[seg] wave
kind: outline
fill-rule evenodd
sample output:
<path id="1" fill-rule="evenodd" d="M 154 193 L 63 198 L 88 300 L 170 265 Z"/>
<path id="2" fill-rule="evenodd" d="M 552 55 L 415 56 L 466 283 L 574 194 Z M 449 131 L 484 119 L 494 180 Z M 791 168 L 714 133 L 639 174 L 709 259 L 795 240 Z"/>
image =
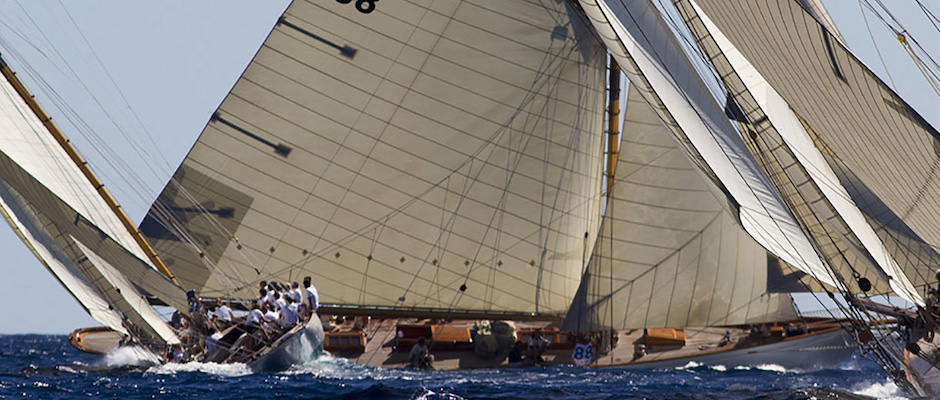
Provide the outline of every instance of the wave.
<path id="1" fill-rule="evenodd" d="M 865 382 L 858 384 L 851 388 L 852 393 L 879 399 L 884 400 L 903 400 L 907 399 L 903 390 L 890 380 L 887 380 L 882 382 Z"/>
<path id="2" fill-rule="evenodd" d="M 132 367 L 146 367 L 160 364 L 160 358 L 155 354 L 141 347 L 135 346 L 122 346 L 107 352 L 98 364 L 99 367 L 115 368 Z"/>
<path id="3" fill-rule="evenodd" d="M 175 375 L 180 372 L 196 372 L 213 375 L 229 377 L 233 377 L 249 375 L 253 373 L 247 365 L 243 363 L 238 363 L 222 364 L 210 362 L 205 363 L 201 362 L 191 362 L 187 363 L 170 363 L 154 366 L 148 369 L 145 374 Z"/>

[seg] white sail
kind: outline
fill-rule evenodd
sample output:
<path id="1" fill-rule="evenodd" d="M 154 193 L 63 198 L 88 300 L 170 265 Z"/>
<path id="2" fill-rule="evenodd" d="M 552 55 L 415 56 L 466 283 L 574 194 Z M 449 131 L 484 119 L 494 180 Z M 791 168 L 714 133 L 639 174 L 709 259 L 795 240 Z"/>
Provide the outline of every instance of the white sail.
<path id="1" fill-rule="evenodd" d="M 563 314 L 575 292 L 600 222 L 605 62 L 605 52 L 580 12 L 568 2 L 481 0 L 453 2 L 343 2 L 298 0 L 291 4 L 208 125 L 141 227 L 184 285 L 207 297 L 254 298 L 258 280 L 295 281 L 311 275 L 324 303 L 395 308 Z"/>
<path id="2" fill-rule="evenodd" d="M 746 149 L 739 134 L 732 126 L 683 52 L 676 39 L 654 6 L 645 0 L 616 1 L 589 0 L 581 2 L 592 23 L 605 41 L 631 81 L 654 107 L 660 117 L 672 131 L 692 151 L 697 151 L 703 162 L 738 205 L 738 216 L 746 231 L 763 246 L 787 262 L 825 283 L 837 287 L 843 287 L 833 279 L 811 243 Z"/>
<path id="3" fill-rule="evenodd" d="M 699 17 L 730 65 L 781 137 L 828 202 L 838 212 L 839 216 L 848 226 L 884 273 L 895 278 L 888 281 L 896 294 L 913 303 L 923 305 L 923 299 L 900 269 L 897 261 L 890 255 L 885 246 L 843 186 L 838 177 L 826 161 L 799 119 L 791 110 L 789 106 L 755 69 L 701 11 L 694 0 L 690 0 Z"/>
<path id="4" fill-rule="evenodd" d="M 148 300 L 134 286 L 149 278 L 145 275 L 133 274 L 129 277 L 112 266 L 120 262 L 128 270 L 157 272 L 111 239 L 94 225 L 66 205 L 4 154 L 0 153 L 0 196 L 7 220 L 36 255 L 96 320 L 121 333 L 131 333 L 135 338 L 166 344 L 178 344 L 179 340 L 155 311 L 151 308 Z M 164 297 L 171 300 L 180 298 L 185 299 L 181 289 L 171 285 L 178 293 Z"/>
<path id="5" fill-rule="evenodd" d="M 778 282 L 768 282 L 767 267 L 769 258 L 766 250 L 751 238 L 723 206 L 724 196 L 700 173 L 651 108 L 631 85 L 623 130 L 623 145 L 600 234 L 582 288 L 565 321 L 564 328 L 577 331 L 596 331 L 602 328 L 630 329 L 748 324 L 791 320 L 798 317 L 788 294 L 767 294 L 768 287 Z"/>
<path id="6" fill-rule="evenodd" d="M 881 229 L 877 231 L 883 242 L 899 253 L 896 260 L 921 252 L 916 242 L 909 248 L 905 242 L 909 237 L 916 237 L 935 249 L 940 245 L 940 225 L 936 224 L 936 216 L 940 210 L 940 188 L 936 175 L 940 170 L 940 134 L 838 41 L 796 2 L 789 0 L 758 0 L 736 1 L 708 0 L 698 2 L 704 12 L 802 120 L 818 134 L 817 143 L 823 143 L 833 158 L 838 159 L 873 196 L 874 201 L 867 204 L 861 196 L 853 198 L 863 212 L 875 220 L 904 225 L 914 235 L 897 238 L 892 231 Z M 903 263 L 899 266 L 915 287 L 922 288 L 932 281 L 938 259 L 931 263 Z M 848 188 L 852 180 L 845 180 L 849 193 L 860 193 L 862 188 Z"/>
<path id="7" fill-rule="evenodd" d="M 118 268 L 144 290 L 170 304 L 182 308 L 186 308 L 186 299 L 182 290 L 159 273 L 113 211 L 58 142 L 34 112 L 8 80 L 0 78 L 0 149 L 5 167 L 0 173 L 3 179 L 24 197 L 24 201 L 32 207 L 34 212 L 50 219 L 63 230 L 71 230 L 76 236 L 89 237 L 102 235 L 110 240 L 106 245 L 113 256 Z"/>
<path id="8" fill-rule="evenodd" d="M 146 256 L 111 209 L 107 205 L 78 167 L 30 108 L 6 79 L 0 79 L 0 150 L 13 161 L 65 203 L 139 258 L 146 260 Z"/>
<path id="9" fill-rule="evenodd" d="M 90 277 L 102 293 L 115 308 L 121 312 L 126 324 L 135 331 L 136 337 L 157 338 L 167 345 L 173 345 L 180 344 L 180 340 L 170 327 L 150 305 L 147 299 L 136 289 L 127 276 L 118 271 L 114 266 L 74 237 L 68 236 L 84 257 L 75 262 L 86 277 Z"/>
<path id="10" fill-rule="evenodd" d="M 115 331 L 127 335 L 127 331 L 123 326 L 121 315 L 117 311 L 110 307 L 108 303 L 101 295 L 87 280 L 56 242 L 49 232 L 43 231 L 43 225 L 21 196 L 17 195 L 6 183 L 0 180 L 0 210 L 7 221 L 17 234 L 55 278 L 65 287 L 92 318 Z"/>

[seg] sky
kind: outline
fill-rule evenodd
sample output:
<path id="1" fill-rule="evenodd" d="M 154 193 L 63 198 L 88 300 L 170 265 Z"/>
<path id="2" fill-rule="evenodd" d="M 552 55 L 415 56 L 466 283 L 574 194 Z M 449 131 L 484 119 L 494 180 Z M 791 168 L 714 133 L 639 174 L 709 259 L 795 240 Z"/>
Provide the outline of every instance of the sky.
<path id="1" fill-rule="evenodd" d="M 257 50 L 289 0 L 167 0 L 157 1 L 125 0 L 66 1 L 40 0 L 0 0 L 0 52 L 86 159 L 135 223 L 141 221 L 148 207 L 175 170 L 214 111 Z M 5 305 L 0 334 L 31 333 L 65 334 L 77 328 L 101 325 L 91 319 L 69 293 L 52 277 L 5 224 L 0 224 L 0 304 Z M 940 98 L 928 85 L 890 31 L 869 15 L 869 22 L 880 52 L 876 51 L 856 0 L 826 0 L 825 4 L 852 50 L 931 122 L 940 127 Z M 929 52 L 940 59 L 940 35 L 911 0 L 890 2 L 892 10 L 923 45 L 933 45 Z M 940 0 L 923 0 L 929 9 L 940 12 Z M 133 180 L 118 172 L 131 170 L 137 175 Z M 801 308 L 813 308 L 813 301 L 801 300 Z M 118 159 L 130 167 L 112 169 Z M 98 141 L 105 141 L 114 153 L 106 152 Z"/>

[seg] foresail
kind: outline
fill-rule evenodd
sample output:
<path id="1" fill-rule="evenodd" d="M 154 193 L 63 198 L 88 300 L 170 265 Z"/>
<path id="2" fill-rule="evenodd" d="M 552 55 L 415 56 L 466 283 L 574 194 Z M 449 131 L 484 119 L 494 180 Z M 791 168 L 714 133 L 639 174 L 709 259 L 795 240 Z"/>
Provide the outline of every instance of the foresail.
<path id="1" fill-rule="evenodd" d="M 697 166 L 710 174 L 722 190 L 734 201 L 739 220 L 747 232 L 764 247 L 785 261 L 827 284 L 837 287 L 842 287 L 831 275 L 812 244 L 766 177 L 749 154 L 739 134 L 732 126 L 697 73 L 657 9 L 646 0 L 613 1 L 603 0 L 585 0 L 580 2 L 591 21 L 633 84 L 653 107 L 659 117 L 695 158 Z"/>
<path id="2" fill-rule="evenodd" d="M 417 1 L 352 3 L 300 0 L 291 4 L 210 122 L 141 227 L 181 281 L 205 297 L 256 298 L 257 280 L 297 281 L 311 275 L 324 303 L 402 309 L 563 314 L 570 304 L 598 229 L 601 212 L 605 52 L 582 15 L 570 2 L 482 0 L 431 2 Z"/>
<path id="3" fill-rule="evenodd" d="M 863 277 L 866 290 L 884 294 L 892 291 L 913 302 L 919 302 L 919 296 L 905 276 L 900 272 L 898 263 L 888 251 L 814 143 L 813 139 L 789 106 L 727 39 L 697 7 L 694 1 L 677 1 L 676 5 L 728 92 L 727 113 L 743 127 L 745 141 L 780 193 L 797 218 L 814 241 L 830 266 L 854 286 Z"/>
<path id="4" fill-rule="evenodd" d="M 936 223 L 936 216 L 940 210 L 940 188 L 936 175 L 940 170 L 940 134 L 838 41 L 798 3 L 791 0 L 753 1 L 702 0 L 697 2 L 705 13 L 817 136 L 815 145 L 844 166 L 833 167 L 851 172 L 864 187 L 851 187 L 853 180 L 842 180 L 850 193 L 872 192 L 873 196 L 852 197 L 873 223 L 878 234 L 889 247 L 903 272 L 920 292 L 931 280 L 940 260 L 925 261 L 922 243 L 936 249 L 940 243 L 940 227 Z M 898 236 L 894 233 L 909 229 L 912 235 Z M 889 225 L 904 227 L 900 229 L 877 229 Z M 911 237 L 923 240 L 921 244 L 910 242 Z"/>
<path id="5" fill-rule="evenodd" d="M 564 323 L 564 328 L 576 331 L 596 331 L 602 328 L 631 329 L 670 327 L 729 325 L 791 320 L 797 316 L 788 294 L 768 294 L 768 264 L 772 257 L 744 231 L 723 205 L 723 194 L 692 164 L 686 151 L 680 147 L 649 105 L 631 85 L 624 123 L 622 149 L 610 198 L 592 259 L 578 295 Z"/>

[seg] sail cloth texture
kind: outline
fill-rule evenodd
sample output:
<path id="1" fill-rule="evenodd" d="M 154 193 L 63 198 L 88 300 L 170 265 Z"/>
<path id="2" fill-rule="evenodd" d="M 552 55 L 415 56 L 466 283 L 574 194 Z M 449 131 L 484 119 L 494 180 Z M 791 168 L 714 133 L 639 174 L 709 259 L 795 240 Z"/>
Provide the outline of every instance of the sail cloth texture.
<path id="1" fill-rule="evenodd" d="M 122 317 L 117 311 L 110 307 L 108 303 L 102 296 L 88 281 L 49 233 L 43 229 L 43 224 L 22 197 L 17 194 L 4 181 L 0 180 L 0 210 L 9 224 L 36 256 L 88 313 L 93 319 L 117 332 L 128 334 L 122 323 Z"/>
<path id="2" fill-rule="evenodd" d="M 309 274 L 320 289 L 322 303 L 400 308 L 563 314 L 571 303 L 600 222 L 606 53 L 582 14 L 570 2 L 484 0 L 375 2 L 371 13 L 359 12 L 354 3 L 297 0 L 291 4 L 210 122 L 141 227 L 184 285 L 196 289 L 199 295 L 254 299 L 258 280 L 296 281 Z"/>
<path id="3" fill-rule="evenodd" d="M 852 236 L 842 241 L 853 246 L 853 251 L 864 254 L 869 257 L 859 257 L 855 268 L 865 274 L 869 258 L 875 262 L 870 269 L 877 269 L 877 274 L 867 274 L 876 287 L 888 282 L 895 293 L 915 304 L 922 304 L 923 300 L 900 269 L 898 262 L 894 259 L 845 188 L 837 175 L 829 165 L 800 120 L 792 111 L 789 106 L 715 26 L 707 16 L 702 14 L 694 2 L 690 2 L 704 27 L 710 34 L 744 88 L 739 90 L 742 95 L 753 96 L 753 100 L 764 114 L 768 123 L 774 127 L 773 132 L 780 136 L 807 175 L 825 198 L 823 201 L 838 213 L 838 217 L 824 219 L 833 226 L 837 222 L 843 222 L 851 231 L 842 233 L 843 237 Z M 843 276 L 851 277 L 850 271 L 842 271 Z M 719 74 L 726 75 L 729 71 L 719 71 Z M 814 202 L 819 210 L 819 202 Z M 844 253 L 838 258 L 848 256 Z M 710 58 L 717 55 L 709 54 Z M 896 277 L 889 280 L 888 276 Z M 758 135 L 767 135 L 763 132 Z"/>
<path id="4" fill-rule="evenodd" d="M 145 308 L 152 313 L 146 301 L 120 304 L 113 303 L 105 291 L 113 289 L 113 283 L 104 283 L 85 272 L 78 264 L 85 256 L 74 247 L 78 241 L 98 253 L 131 282 L 145 292 L 158 297 L 168 304 L 185 309 L 187 303 L 184 291 L 162 275 L 147 260 L 143 252 L 93 186 L 7 80 L 0 80 L 0 179 L 3 183 L 4 213 L 8 221 L 35 254 L 96 320 L 124 334 L 122 317 L 138 313 L 134 308 Z M 145 326 L 146 338 L 169 343 L 178 341 L 172 333 L 165 335 Z M 157 317 L 131 322 L 136 325 L 154 324 L 158 331 L 165 323 Z M 141 293 L 131 286 L 125 295 L 140 298 Z"/>
<path id="5" fill-rule="evenodd" d="M 830 275 L 828 268 L 818 256 L 814 247 L 746 148 L 739 134 L 733 127 L 697 73 L 659 12 L 652 4 L 645 0 L 610 1 L 606 0 L 586 0 L 581 3 L 591 22 L 617 59 L 627 76 L 683 145 L 700 158 L 696 165 L 709 171 L 737 208 L 738 217 L 743 227 L 759 243 L 780 258 L 826 284 L 842 288 Z"/>
<path id="6" fill-rule="evenodd" d="M 788 294 L 767 294 L 767 266 L 769 257 L 765 249 L 750 237 L 724 207 L 712 188 L 713 184 L 692 164 L 686 151 L 682 149 L 648 104 L 631 85 L 623 129 L 623 145 L 601 231 L 584 281 L 564 323 L 564 329 L 576 331 L 595 331 L 602 328 L 631 329 L 670 327 L 731 325 L 791 320 L 798 317 Z"/>
<path id="7" fill-rule="evenodd" d="M 815 145 L 799 119 L 753 67 L 695 6 L 693 1 L 677 1 L 677 8 L 695 36 L 706 58 L 710 61 L 727 90 L 729 100 L 726 110 L 749 133 L 742 136 L 793 212 L 817 245 L 820 252 L 832 268 L 846 279 L 853 282 L 864 276 L 871 282 L 873 293 L 887 294 L 899 291 L 912 302 L 917 296 L 909 282 L 899 271 L 899 267 Z M 902 279 L 889 280 L 888 276 L 898 276 Z"/>
<path id="8" fill-rule="evenodd" d="M 165 297 L 173 304 L 173 298 L 181 300 L 183 304 L 174 304 L 185 308 L 185 296 L 180 289 L 114 241 L 89 221 L 70 208 L 4 154 L 0 152 L 0 195 L 8 221 L 36 255 L 96 320 L 121 333 L 133 333 L 135 338 L 163 344 L 178 344 L 179 340 L 131 282 L 148 279 L 146 272 L 152 272 L 171 289 Z M 137 270 L 137 274 L 127 275 L 111 266 L 118 263 L 125 264 L 125 270 Z"/>
<path id="9" fill-rule="evenodd" d="M 917 243 L 905 243 L 908 238 L 917 237 L 936 249 L 940 243 L 940 224 L 936 223 L 940 205 L 940 185 L 936 176 L 940 171 L 940 134 L 824 28 L 797 3 L 791 0 L 756 0 L 738 1 L 705 0 L 697 2 L 704 12 L 802 120 L 818 134 L 817 146 L 826 148 L 831 156 L 838 159 L 874 196 L 852 198 L 863 211 L 874 220 L 895 219 L 915 234 L 906 238 L 894 235 L 897 230 L 879 229 L 878 234 L 893 251 L 902 271 L 919 291 L 930 282 L 937 265 L 905 261 L 909 255 L 913 261 L 921 250 Z M 860 189 L 847 187 L 853 182 L 843 181 L 850 193 L 860 193 Z"/>

